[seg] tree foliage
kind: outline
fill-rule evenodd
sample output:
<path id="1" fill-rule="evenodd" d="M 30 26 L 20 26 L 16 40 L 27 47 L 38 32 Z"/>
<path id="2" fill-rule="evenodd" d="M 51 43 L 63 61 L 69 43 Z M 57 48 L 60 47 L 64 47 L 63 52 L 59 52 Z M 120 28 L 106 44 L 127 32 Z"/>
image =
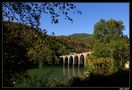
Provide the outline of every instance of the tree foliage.
<path id="1" fill-rule="evenodd" d="M 123 35 L 123 31 L 125 28 L 123 22 L 119 20 L 120 21 L 117 21 L 113 19 L 111 19 L 107 21 L 103 19 L 100 20 L 100 21 L 95 24 L 94 29 L 93 38 L 95 43 L 94 44 L 94 50 L 93 48 L 94 52 L 93 55 L 94 55 L 100 58 L 103 57 L 107 58 L 109 57 L 115 60 L 116 61 L 116 65 L 119 70 L 122 69 L 123 66 L 126 61 L 129 61 L 129 41 L 127 37 L 128 36 Z"/>
<path id="2" fill-rule="evenodd" d="M 113 19 L 111 19 L 107 21 L 103 19 L 102 19 L 94 25 L 94 31 L 93 36 L 96 41 L 108 43 L 111 41 L 109 40 L 116 40 L 123 37 L 123 31 L 125 28 L 122 21 L 117 21 Z"/>
<path id="3" fill-rule="evenodd" d="M 6 19 L 9 21 L 16 21 L 23 24 L 29 25 L 35 28 L 40 29 L 40 19 L 43 14 L 48 14 L 51 18 L 51 22 L 54 23 L 58 23 L 59 17 L 63 15 L 64 15 L 65 19 L 70 21 L 73 22 L 73 20 L 70 15 L 70 13 L 74 13 L 81 14 L 81 11 L 77 9 L 76 10 L 76 6 L 74 4 L 66 2 L 60 2 L 48 3 L 50 2 L 36 3 L 30 2 L 30 3 L 14 2 L 4 2 L 2 3 L 3 9 L 3 17 L 4 21 Z"/>
<path id="4" fill-rule="evenodd" d="M 107 57 L 102 57 L 98 58 L 97 56 L 92 55 L 86 58 L 88 59 L 87 63 L 87 67 L 90 74 L 102 75 L 105 76 L 110 75 L 118 71 L 117 69 L 115 60 L 111 59 L 113 58 Z"/>

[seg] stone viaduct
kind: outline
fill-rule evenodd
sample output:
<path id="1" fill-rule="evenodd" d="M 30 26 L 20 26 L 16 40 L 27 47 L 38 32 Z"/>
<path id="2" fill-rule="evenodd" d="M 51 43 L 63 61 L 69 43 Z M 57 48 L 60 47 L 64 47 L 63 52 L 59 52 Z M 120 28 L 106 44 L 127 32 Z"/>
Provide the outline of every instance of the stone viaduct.
<path id="1" fill-rule="evenodd" d="M 61 60 L 63 60 L 63 64 L 73 65 L 77 64 L 75 65 L 84 65 L 85 67 L 86 63 L 86 59 L 87 55 L 91 54 L 91 52 L 84 52 L 82 53 L 73 54 L 65 55 L 60 56 Z"/>

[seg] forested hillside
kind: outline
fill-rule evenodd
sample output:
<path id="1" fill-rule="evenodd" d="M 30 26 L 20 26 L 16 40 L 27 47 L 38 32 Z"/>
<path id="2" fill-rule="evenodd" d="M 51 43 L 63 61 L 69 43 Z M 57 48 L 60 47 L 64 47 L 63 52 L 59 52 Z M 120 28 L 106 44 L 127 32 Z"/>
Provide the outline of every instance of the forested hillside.
<path id="1" fill-rule="evenodd" d="M 3 25 L 3 59 L 5 80 L 3 81 L 7 81 L 10 77 L 8 77 L 8 76 L 12 76 L 13 73 L 16 72 L 20 71 L 24 69 L 29 68 L 33 66 L 41 66 L 46 64 L 53 65 L 58 65 L 60 64 L 59 57 L 61 55 L 68 54 L 73 51 L 79 53 L 87 51 L 89 51 L 92 44 L 92 39 L 90 38 L 84 38 L 84 40 L 80 40 L 79 38 L 74 38 L 66 36 L 50 36 L 43 32 L 35 29 L 31 27 L 25 25 L 12 22 L 5 22 L 4 20 Z M 9 71 L 11 72 L 10 75 L 8 75 Z M 7 75 L 7 78 L 6 76 Z"/>
<path id="2" fill-rule="evenodd" d="M 82 33 L 75 33 L 68 36 L 78 38 L 84 38 L 92 36 L 90 35 L 92 34 Z"/>
<path id="3" fill-rule="evenodd" d="M 92 34 L 82 33 L 75 33 L 68 36 L 69 37 L 70 37 L 75 39 L 82 43 L 83 43 L 91 49 L 93 48 L 94 40 L 92 38 Z"/>

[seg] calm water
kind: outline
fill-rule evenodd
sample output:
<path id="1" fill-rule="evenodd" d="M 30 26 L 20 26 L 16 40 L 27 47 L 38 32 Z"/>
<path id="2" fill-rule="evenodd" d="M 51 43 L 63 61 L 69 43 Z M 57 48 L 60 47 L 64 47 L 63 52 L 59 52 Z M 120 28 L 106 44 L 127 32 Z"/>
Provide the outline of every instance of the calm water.
<path id="1" fill-rule="evenodd" d="M 73 78 L 74 77 L 79 77 L 84 74 L 84 68 L 82 67 L 75 66 L 77 67 L 71 66 L 66 66 L 62 65 L 64 66 L 47 66 L 40 68 L 31 69 L 26 71 L 19 77 L 22 77 L 18 79 L 13 83 L 15 83 L 15 87 L 56 87 L 54 86 L 63 87 L 68 86 L 69 82 L 69 80 Z"/>

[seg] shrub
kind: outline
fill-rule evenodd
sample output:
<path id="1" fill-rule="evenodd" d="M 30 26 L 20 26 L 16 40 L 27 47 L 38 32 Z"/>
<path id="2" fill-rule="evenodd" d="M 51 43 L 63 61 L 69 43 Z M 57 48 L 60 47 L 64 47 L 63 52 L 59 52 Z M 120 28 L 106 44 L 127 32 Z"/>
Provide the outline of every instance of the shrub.
<path id="1" fill-rule="evenodd" d="M 92 56 L 88 56 L 90 57 L 86 59 L 88 59 L 87 62 L 87 67 L 89 72 L 92 73 L 100 75 L 102 75 L 106 76 L 111 74 L 117 72 L 117 68 L 116 63 L 112 58 L 109 57 L 105 58 L 107 57 L 103 58 L 104 57 L 97 58 L 96 56 L 90 55 Z"/>

